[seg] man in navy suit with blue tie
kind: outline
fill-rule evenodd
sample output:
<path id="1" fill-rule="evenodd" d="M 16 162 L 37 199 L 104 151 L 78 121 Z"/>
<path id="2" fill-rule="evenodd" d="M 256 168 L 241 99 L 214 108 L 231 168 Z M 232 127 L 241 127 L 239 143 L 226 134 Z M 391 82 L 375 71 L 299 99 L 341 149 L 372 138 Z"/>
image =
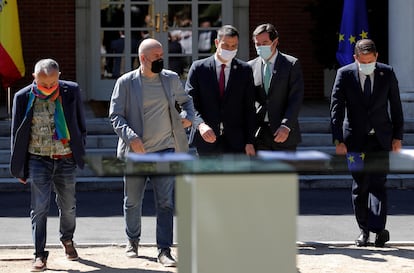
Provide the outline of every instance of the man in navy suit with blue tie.
<path id="1" fill-rule="evenodd" d="M 194 62 L 189 71 L 185 88 L 192 97 L 197 114 L 196 129 L 193 144 L 197 149 L 199 155 L 210 155 L 226 153 L 240 153 L 250 155 L 255 155 L 254 143 L 255 117 L 253 75 L 252 70 L 247 63 L 236 58 L 239 39 L 239 31 L 231 25 L 225 25 L 219 29 L 215 41 L 216 53 L 210 57 Z"/>
<path id="2" fill-rule="evenodd" d="M 387 169 L 372 172 L 366 171 L 369 166 L 378 163 L 379 155 L 384 154 L 388 155 L 388 151 L 397 151 L 401 149 L 403 136 L 403 114 L 399 91 L 398 82 L 391 66 L 377 62 L 378 54 L 374 42 L 369 39 L 362 39 L 356 43 L 354 51 L 355 62 L 339 69 L 335 81 L 332 92 L 330 109 L 333 140 L 336 146 L 336 154 L 343 155 L 359 154 L 363 159 L 365 171 L 356 171 L 351 169 L 353 178 L 352 193 L 352 198 L 356 219 L 361 232 L 355 242 L 357 246 L 367 246 L 369 242 L 369 232 L 376 233 L 375 247 L 383 247 L 390 237 L 389 232 L 385 229 L 387 213 L 386 176 Z M 388 156 L 385 161 L 383 166 L 388 166 Z"/>

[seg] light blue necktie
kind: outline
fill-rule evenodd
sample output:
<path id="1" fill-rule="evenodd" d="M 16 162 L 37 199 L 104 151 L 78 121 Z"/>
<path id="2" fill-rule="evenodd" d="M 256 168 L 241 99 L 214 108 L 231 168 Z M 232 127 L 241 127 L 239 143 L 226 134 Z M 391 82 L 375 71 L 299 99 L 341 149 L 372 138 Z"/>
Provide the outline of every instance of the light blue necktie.
<path id="1" fill-rule="evenodd" d="M 263 80 L 264 88 L 266 92 L 267 94 L 270 86 L 271 74 L 271 64 L 270 62 L 266 62 L 264 66 L 264 73 Z"/>

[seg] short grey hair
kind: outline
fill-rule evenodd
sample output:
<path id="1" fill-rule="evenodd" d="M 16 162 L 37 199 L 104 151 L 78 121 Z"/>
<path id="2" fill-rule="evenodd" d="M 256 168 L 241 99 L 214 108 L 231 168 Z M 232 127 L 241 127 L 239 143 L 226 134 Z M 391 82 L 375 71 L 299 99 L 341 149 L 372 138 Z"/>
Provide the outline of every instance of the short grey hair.
<path id="1" fill-rule="evenodd" d="M 37 75 L 40 73 L 43 73 L 47 75 L 50 75 L 51 73 L 56 71 L 59 72 L 59 67 L 58 63 L 54 60 L 49 58 L 50 59 L 42 59 L 38 61 L 35 65 L 34 70 L 34 74 Z"/>

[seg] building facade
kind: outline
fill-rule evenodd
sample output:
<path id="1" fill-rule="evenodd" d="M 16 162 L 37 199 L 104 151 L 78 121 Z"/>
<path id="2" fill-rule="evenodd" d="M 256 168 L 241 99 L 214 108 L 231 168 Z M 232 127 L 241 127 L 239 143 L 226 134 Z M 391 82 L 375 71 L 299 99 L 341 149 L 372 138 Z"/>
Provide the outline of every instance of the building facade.
<path id="1" fill-rule="evenodd" d="M 185 79 L 187 70 L 192 61 L 208 56 L 215 50 L 211 42 L 217 29 L 224 24 L 231 24 L 237 27 L 241 33 L 238 57 L 245 61 L 256 56 L 251 37 L 252 30 L 259 24 L 267 22 L 273 23 L 279 31 L 280 51 L 299 57 L 303 69 L 305 84 L 305 99 L 326 99 L 334 73 L 334 67 L 328 67 L 321 59 L 325 52 L 330 58 L 335 49 L 335 40 L 331 46 L 336 33 L 326 31 L 328 26 L 332 29 L 339 28 L 343 0 L 337 2 L 334 8 L 325 9 L 323 14 L 317 14 L 330 0 L 263 0 L 259 1 L 239 0 L 228 1 L 200 0 L 148 0 L 144 1 L 122 0 L 115 1 L 105 0 L 36 0 L 18 0 L 22 46 L 27 75 L 12 86 L 14 91 L 25 85 L 32 80 L 31 73 L 34 64 L 38 59 L 48 57 L 54 58 L 61 64 L 62 78 L 79 82 L 82 87 L 85 101 L 108 101 L 117 76 L 138 66 L 136 48 L 142 38 L 150 36 L 160 40 L 164 46 L 166 66 L 178 72 Z M 407 0 L 379 1 L 367 0 L 367 4 L 374 12 L 371 17 L 379 16 L 376 7 L 386 4 L 385 11 L 393 18 L 402 12 L 406 14 L 413 11 L 414 1 Z M 384 35 L 376 39 L 388 53 L 388 49 L 398 51 L 399 45 Z M 390 52 L 390 62 L 395 61 L 396 70 L 406 71 L 407 63 L 400 68 L 401 57 Z M 407 52 L 412 52 L 413 46 L 412 34 L 407 31 L 397 37 L 398 41 L 411 39 Z M 403 85 L 409 94 L 413 89 L 412 77 L 404 76 Z M 400 15 L 390 26 L 390 33 L 404 23 Z M 332 23 L 320 21 L 322 17 L 331 19 Z M 389 21 L 380 18 L 387 27 Z M 326 73 L 328 68 L 333 68 L 330 73 Z M 326 46 L 323 35 L 326 32 Z M 315 41 L 316 36 L 323 37 Z"/>

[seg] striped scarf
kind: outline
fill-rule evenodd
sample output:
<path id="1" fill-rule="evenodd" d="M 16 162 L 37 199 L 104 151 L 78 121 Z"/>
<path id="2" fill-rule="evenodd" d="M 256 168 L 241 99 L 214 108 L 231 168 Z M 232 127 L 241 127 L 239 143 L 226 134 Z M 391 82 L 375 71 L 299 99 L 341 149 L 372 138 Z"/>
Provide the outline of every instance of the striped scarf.
<path id="1" fill-rule="evenodd" d="M 70 134 L 66 122 L 64 115 L 61 95 L 60 97 L 59 87 L 50 94 L 46 95 L 42 91 L 38 89 L 36 83 L 33 84 L 31 91 L 29 94 L 29 99 L 28 104 L 26 110 L 26 116 L 31 109 L 33 105 L 34 101 L 36 97 L 42 100 L 50 100 L 51 102 L 55 102 L 55 113 L 54 113 L 55 131 L 53 137 L 56 140 L 60 140 L 64 145 L 70 141 Z"/>

